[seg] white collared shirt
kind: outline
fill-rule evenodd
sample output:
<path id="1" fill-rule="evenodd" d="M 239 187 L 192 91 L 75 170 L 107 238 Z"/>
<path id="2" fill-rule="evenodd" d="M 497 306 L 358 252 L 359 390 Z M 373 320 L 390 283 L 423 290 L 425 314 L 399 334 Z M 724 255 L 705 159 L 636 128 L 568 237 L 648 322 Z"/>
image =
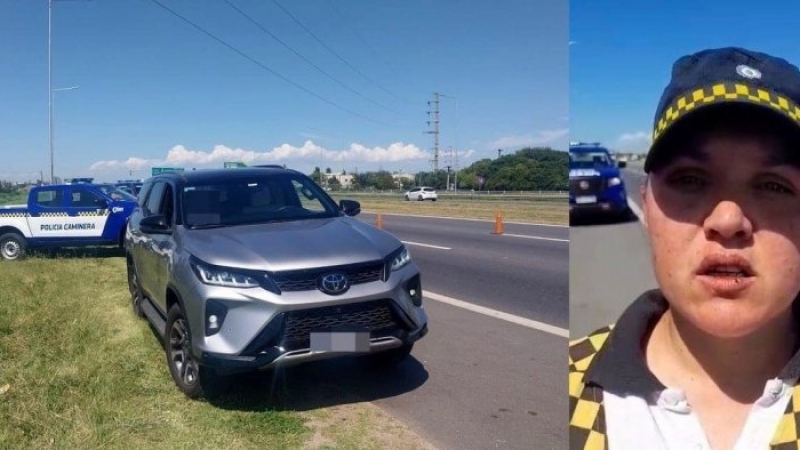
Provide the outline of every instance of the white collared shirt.
<path id="1" fill-rule="evenodd" d="M 619 396 L 609 392 L 604 392 L 604 399 L 609 450 L 710 450 L 710 445 L 697 417 L 693 412 L 684 392 L 678 389 L 668 388 L 654 394 L 654 402 L 638 396 Z M 782 380 L 776 378 L 766 381 L 763 395 L 754 403 L 733 450 L 751 450 L 768 448 L 783 414 L 791 398 L 796 379 Z"/>

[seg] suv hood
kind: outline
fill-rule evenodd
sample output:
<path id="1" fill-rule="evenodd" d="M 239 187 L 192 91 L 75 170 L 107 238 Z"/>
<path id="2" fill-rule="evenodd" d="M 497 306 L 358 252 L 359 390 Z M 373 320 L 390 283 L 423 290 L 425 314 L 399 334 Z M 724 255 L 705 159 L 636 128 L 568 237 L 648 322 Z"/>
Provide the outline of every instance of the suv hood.
<path id="1" fill-rule="evenodd" d="M 223 266 L 258 270 L 277 271 L 313 268 L 380 260 L 403 244 L 395 236 L 350 217 L 330 218 L 247 225 L 201 230 L 182 229 L 180 245 L 189 253 L 210 264 Z"/>

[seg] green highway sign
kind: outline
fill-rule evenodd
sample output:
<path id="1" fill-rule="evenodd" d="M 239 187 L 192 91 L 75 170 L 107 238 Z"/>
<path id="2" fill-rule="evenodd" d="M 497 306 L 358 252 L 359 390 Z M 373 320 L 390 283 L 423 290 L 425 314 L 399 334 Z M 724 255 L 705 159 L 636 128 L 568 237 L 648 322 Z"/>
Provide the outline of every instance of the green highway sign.
<path id="1" fill-rule="evenodd" d="M 152 176 L 154 176 L 162 173 L 173 172 L 182 172 L 186 169 L 182 168 L 175 168 L 155 167 L 151 168 Z"/>

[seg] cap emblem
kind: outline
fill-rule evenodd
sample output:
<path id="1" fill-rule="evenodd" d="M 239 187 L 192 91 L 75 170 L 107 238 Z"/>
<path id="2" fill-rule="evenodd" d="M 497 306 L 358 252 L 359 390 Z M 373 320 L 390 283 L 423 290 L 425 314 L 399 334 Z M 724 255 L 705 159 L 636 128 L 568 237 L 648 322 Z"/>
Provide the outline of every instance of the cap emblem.
<path id="1" fill-rule="evenodd" d="M 737 73 L 741 76 L 745 78 L 752 79 L 761 79 L 761 72 L 756 69 L 746 65 L 738 65 L 736 68 Z"/>

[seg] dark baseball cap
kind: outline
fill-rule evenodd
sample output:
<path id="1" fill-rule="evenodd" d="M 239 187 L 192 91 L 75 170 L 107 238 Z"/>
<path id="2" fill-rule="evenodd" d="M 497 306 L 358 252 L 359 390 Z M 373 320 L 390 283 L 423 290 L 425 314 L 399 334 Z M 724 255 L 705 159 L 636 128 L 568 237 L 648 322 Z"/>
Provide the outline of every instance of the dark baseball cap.
<path id="1" fill-rule="evenodd" d="M 721 114 L 735 110 L 745 114 L 767 112 L 774 115 L 777 121 L 785 121 L 794 129 L 800 130 L 800 70 L 794 65 L 783 59 L 760 52 L 737 47 L 715 48 L 680 57 L 673 65 L 671 79 L 663 92 L 655 114 L 651 146 L 645 161 L 644 170 L 649 173 L 658 162 L 664 160 L 670 150 L 668 145 L 662 145 L 680 124 L 684 129 L 691 126 L 692 118 L 699 116 L 697 110 L 709 114 Z"/>

